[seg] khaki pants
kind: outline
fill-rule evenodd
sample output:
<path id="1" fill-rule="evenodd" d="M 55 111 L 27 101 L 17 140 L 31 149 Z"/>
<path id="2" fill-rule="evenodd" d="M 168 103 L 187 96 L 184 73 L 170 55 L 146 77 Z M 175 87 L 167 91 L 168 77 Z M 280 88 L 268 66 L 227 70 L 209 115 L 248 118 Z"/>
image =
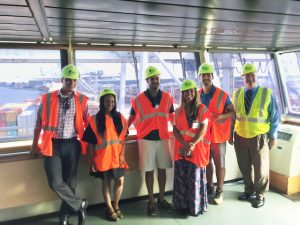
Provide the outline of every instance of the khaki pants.
<path id="1" fill-rule="evenodd" d="M 267 139 L 267 134 L 263 134 L 256 136 L 252 138 L 244 138 L 235 133 L 234 136 L 234 145 L 236 153 L 238 164 L 244 180 L 245 186 L 245 192 L 250 194 L 256 192 L 256 195 L 262 194 L 268 190 L 269 186 L 269 151 Z"/>

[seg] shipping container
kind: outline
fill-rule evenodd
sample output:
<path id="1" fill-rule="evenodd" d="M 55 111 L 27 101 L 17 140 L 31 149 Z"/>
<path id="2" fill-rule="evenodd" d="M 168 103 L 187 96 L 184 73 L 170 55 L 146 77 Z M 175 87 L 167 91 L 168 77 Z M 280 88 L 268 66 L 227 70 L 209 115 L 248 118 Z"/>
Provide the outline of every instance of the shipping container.
<path id="1" fill-rule="evenodd" d="M 35 124 L 36 118 L 36 107 L 32 107 L 32 106 L 25 111 L 21 113 L 17 116 L 18 135 L 19 136 L 32 136 Z"/>
<path id="2" fill-rule="evenodd" d="M 18 129 L 14 129 L 12 130 L 8 130 L 6 133 L 7 136 L 10 137 L 16 137 L 18 135 L 17 130 Z"/>

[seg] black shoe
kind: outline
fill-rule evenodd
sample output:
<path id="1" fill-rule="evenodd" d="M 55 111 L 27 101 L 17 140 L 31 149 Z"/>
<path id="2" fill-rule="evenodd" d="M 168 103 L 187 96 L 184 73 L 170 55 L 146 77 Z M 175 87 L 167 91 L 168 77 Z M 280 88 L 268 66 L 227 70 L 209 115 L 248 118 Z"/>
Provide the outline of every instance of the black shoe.
<path id="1" fill-rule="evenodd" d="M 84 225 L 87 217 L 86 213 L 86 209 L 88 205 L 88 204 L 87 200 L 83 200 L 80 208 L 77 213 L 78 213 L 78 225 Z"/>
<path id="2" fill-rule="evenodd" d="M 165 200 L 160 201 L 159 199 L 157 202 L 157 203 L 159 207 L 160 208 L 168 212 L 171 212 L 172 208 L 172 205 L 168 202 L 166 201 L 168 200 L 163 199 Z"/>
<path id="3" fill-rule="evenodd" d="M 254 193 L 248 194 L 250 193 L 244 192 L 238 197 L 239 198 L 237 199 L 242 201 L 254 199 L 255 197 Z"/>
<path id="4" fill-rule="evenodd" d="M 157 204 L 158 203 L 154 202 L 149 201 L 147 207 L 147 214 L 150 216 L 155 216 L 157 213 Z"/>
<path id="5" fill-rule="evenodd" d="M 256 196 L 256 199 L 252 201 L 252 207 L 257 208 L 262 207 L 264 205 L 265 201 L 265 200 L 264 196 L 260 195 Z"/>
<path id="6" fill-rule="evenodd" d="M 69 215 L 62 215 L 61 217 L 60 215 L 59 225 L 69 225 Z"/>

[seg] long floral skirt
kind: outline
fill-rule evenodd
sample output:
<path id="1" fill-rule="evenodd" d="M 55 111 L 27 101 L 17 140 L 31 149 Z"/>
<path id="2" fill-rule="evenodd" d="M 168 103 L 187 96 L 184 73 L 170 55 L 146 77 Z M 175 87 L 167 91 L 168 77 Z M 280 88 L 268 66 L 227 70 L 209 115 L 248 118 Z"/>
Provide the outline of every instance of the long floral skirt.
<path id="1" fill-rule="evenodd" d="M 206 212 L 208 207 L 207 188 L 206 172 L 206 168 L 200 168 L 196 165 L 188 161 L 184 160 L 176 160 L 175 163 L 174 177 L 173 198 L 173 209 L 178 210 L 182 210 L 186 211 L 191 215 L 196 216 L 201 213 Z"/>

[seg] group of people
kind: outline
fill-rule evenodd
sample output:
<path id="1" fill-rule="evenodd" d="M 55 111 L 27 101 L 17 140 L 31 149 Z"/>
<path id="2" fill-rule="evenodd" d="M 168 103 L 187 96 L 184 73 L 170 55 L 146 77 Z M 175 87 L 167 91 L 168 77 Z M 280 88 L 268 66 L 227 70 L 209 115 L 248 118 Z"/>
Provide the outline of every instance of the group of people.
<path id="1" fill-rule="evenodd" d="M 125 139 L 129 128 L 133 123 L 137 131 L 140 170 L 145 171 L 145 181 L 149 196 L 146 213 L 151 216 L 156 215 L 158 208 L 168 211 L 174 210 L 196 216 L 207 211 L 209 195 L 213 195 L 213 203 L 219 205 L 224 201 L 223 185 L 225 174 L 225 164 L 226 142 L 234 145 L 238 163 L 244 180 L 245 190 L 237 199 L 242 200 L 251 200 L 253 208 L 263 207 L 265 200 L 264 193 L 268 190 L 269 180 L 269 151 L 275 144 L 280 115 L 276 102 L 271 90 L 257 85 L 255 65 L 247 63 L 243 65 L 242 72 L 245 86 L 235 91 L 232 103 L 228 94 L 213 84 L 214 72 L 212 65 L 203 62 L 198 72 L 202 86 L 199 90 L 194 80 L 185 79 L 181 85 L 181 102 L 178 108 L 174 109 L 172 95 L 160 89 L 160 72 L 155 66 L 149 66 L 144 75 L 149 88 L 130 101 L 132 106 L 128 120 L 116 110 L 117 94 L 111 89 L 105 89 L 100 92 L 99 98 L 100 102 L 99 111 L 94 115 L 89 115 L 87 103 L 88 98 L 74 90 L 80 75 L 77 68 L 71 64 L 62 69 L 62 89 L 43 95 L 38 112 L 31 153 L 32 157 L 42 153 L 44 157 L 44 166 L 50 187 L 62 200 L 59 219 L 59 225 L 69 225 L 69 215 L 77 213 L 79 225 L 85 225 L 87 201 L 78 197 L 75 192 L 77 167 L 80 153 L 88 154 L 91 175 L 102 179 L 102 194 L 107 206 L 106 216 L 109 220 L 117 221 L 124 216 L 119 207 L 119 202 L 123 189 L 125 170 L 128 166 L 125 159 Z M 165 199 L 166 169 L 172 168 L 172 157 L 174 161 L 174 179 L 172 204 Z M 171 155 L 169 121 L 173 126 L 174 142 L 174 156 Z M 156 200 L 153 192 L 155 168 L 160 192 Z M 216 173 L 217 183 L 215 190 L 213 180 L 214 169 Z M 111 180 L 114 181 L 113 194 L 115 199 L 111 198 Z"/>

